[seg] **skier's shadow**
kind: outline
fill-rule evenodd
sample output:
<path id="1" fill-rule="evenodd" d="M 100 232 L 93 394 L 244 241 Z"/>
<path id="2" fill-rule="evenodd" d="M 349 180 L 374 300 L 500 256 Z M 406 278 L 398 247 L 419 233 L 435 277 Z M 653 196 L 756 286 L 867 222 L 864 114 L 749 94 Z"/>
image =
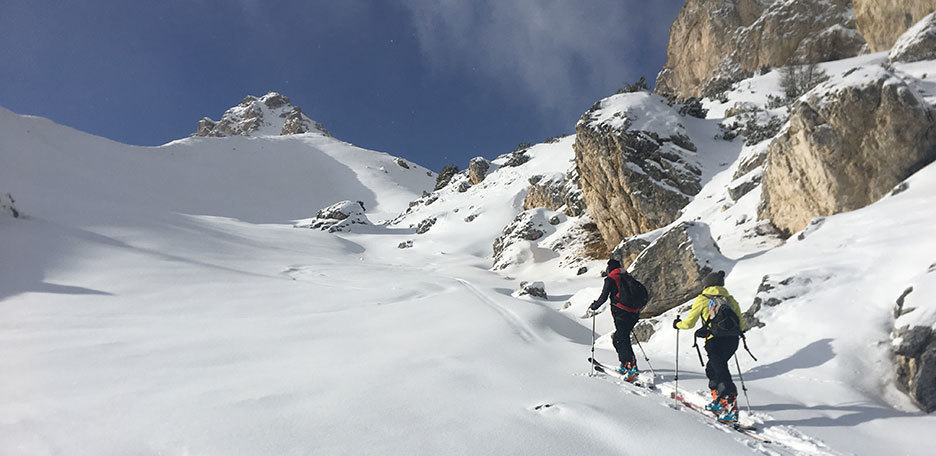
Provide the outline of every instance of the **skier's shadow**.
<path id="1" fill-rule="evenodd" d="M 757 380 L 775 377 L 785 374 L 797 369 L 805 369 L 819 366 L 831 360 L 835 355 L 831 345 L 831 338 L 816 341 L 802 348 L 791 356 L 783 360 L 762 366 L 758 366 L 743 374 L 745 379 Z"/>
<path id="2" fill-rule="evenodd" d="M 796 426 L 833 427 L 853 426 L 874 420 L 897 417 L 921 416 L 925 414 L 903 412 L 882 406 L 876 406 L 872 404 L 838 405 L 803 406 L 802 404 L 770 404 L 761 406 L 753 406 L 751 410 L 767 412 L 790 410 L 801 412 L 810 411 L 815 411 L 826 415 L 800 419 L 774 420 L 764 422 L 764 426 Z"/>

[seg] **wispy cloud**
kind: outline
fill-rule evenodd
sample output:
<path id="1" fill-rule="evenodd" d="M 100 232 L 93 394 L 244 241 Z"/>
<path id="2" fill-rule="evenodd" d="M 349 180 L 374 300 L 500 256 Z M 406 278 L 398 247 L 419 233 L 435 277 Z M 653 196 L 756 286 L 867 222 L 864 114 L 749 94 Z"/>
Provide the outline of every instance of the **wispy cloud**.
<path id="1" fill-rule="evenodd" d="M 645 31 L 661 27 L 668 28 L 669 17 L 662 17 L 660 8 L 647 5 L 652 2 L 625 0 L 591 0 L 579 1 L 557 0 L 400 0 L 411 15 L 422 51 L 434 67 L 448 70 L 478 72 L 480 76 L 506 93 L 518 93 L 535 99 L 537 107 L 566 115 L 571 107 L 580 105 L 583 97 L 593 97 L 596 89 L 607 90 L 620 86 L 638 70 L 629 70 L 638 54 L 646 51 L 646 37 L 641 36 Z M 665 49 L 665 43 L 658 43 L 657 49 Z M 660 23 L 649 27 L 648 20 Z"/>

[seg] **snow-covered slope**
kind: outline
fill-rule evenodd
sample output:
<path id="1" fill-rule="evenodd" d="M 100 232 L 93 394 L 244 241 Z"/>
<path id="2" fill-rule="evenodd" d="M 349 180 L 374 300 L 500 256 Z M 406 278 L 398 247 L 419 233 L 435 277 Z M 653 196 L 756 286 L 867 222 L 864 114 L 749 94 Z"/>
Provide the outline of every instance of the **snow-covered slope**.
<path id="1" fill-rule="evenodd" d="M 782 117 L 786 109 L 767 106 L 778 91 L 779 74 L 770 72 L 736 84 L 722 102 L 706 100 L 710 118 L 683 124 L 697 145 L 702 189 L 676 219 L 707 224 L 727 262 L 727 287 L 748 311 L 759 297 L 758 327 L 748 332 L 748 342 L 759 362 L 740 352 L 738 359 L 751 405 L 743 420 L 757 423 L 772 444 L 755 441 L 669 405 L 678 355 L 680 391 L 700 402 L 707 383 L 688 334 L 669 327 L 681 306 L 651 321 L 656 332 L 643 346 L 656 372 L 657 393 L 588 375 L 593 322 L 577 318 L 600 292 L 599 261 L 571 262 L 575 252 L 554 247 L 589 217 L 541 208 L 522 210 L 532 183 L 563 182 L 573 165 L 572 136 L 538 146 L 493 160 L 484 180 L 471 186 L 465 173 L 440 190 L 423 195 L 436 181 L 424 168 L 318 134 L 183 139 L 156 148 L 131 147 L 0 109 L 0 195 L 12 194 L 19 217 L 0 210 L 0 454 L 636 454 L 929 454 L 925 435 L 936 423 L 936 416 L 923 415 L 894 387 L 891 332 L 900 325 L 933 326 L 936 312 L 926 294 L 934 282 L 936 165 L 925 166 L 884 199 L 859 210 L 822 218 L 784 241 L 756 221 L 760 190 L 755 159 L 766 151 L 768 141 L 725 140 L 739 101 L 763 115 Z M 361 201 L 373 226 L 337 233 L 293 228 L 293 223 L 343 200 Z M 518 220 L 544 232 L 536 241 L 519 238 L 505 251 L 508 266 L 492 272 L 494 240 Z M 893 66 L 932 101 L 936 64 L 927 61 Z M 614 360 L 609 338 L 614 326 L 607 312 L 596 318 L 599 360 Z M 831 76 L 843 75 L 852 67 L 883 64 L 887 56 L 878 54 L 822 65 Z M 544 280 L 549 298 L 513 297 L 521 281 Z M 905 309 L 895 317 L 894 306 L 900 297 Z"/>
<path id="2" fill-rule="evenodd" d="M 0 107 L 0 151 L 3 155 L 2 179 L 5 192 L 12 193 L 25 213 L 41 217 L 66 214 L 86 220 L 129 211 L 155 214 L 166 212 L 227 217 L 258 223 L 280 223 L 313 215 L 322 208 L 343 199 L 362 200 L 371 220 L 382 220 L 396 215 L 423 191 L 430 188 L 435 180 L 430 171 L 417 165 L 400 166 L 398 159 L 387 154 L 362 149 L 321 134 L 313 133 L 285 136 L 206 138 L 194 137 L 175 141 L 159 147 L 132 147 L 78 132 L 37 117 L 20 116 Z M 101 213 L 89 211 L 89 207 L 100 209 Z"/>

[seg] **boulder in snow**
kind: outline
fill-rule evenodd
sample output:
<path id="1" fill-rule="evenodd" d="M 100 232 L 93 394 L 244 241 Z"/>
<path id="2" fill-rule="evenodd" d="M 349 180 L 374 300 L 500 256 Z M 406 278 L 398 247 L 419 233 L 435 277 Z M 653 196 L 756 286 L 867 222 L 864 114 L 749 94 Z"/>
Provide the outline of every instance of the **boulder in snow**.
<path id="1" fill-rule="evenodd" d="M 520 289 L 514 295 L 519 296 L 529 295 L 537 298 L 544 299 L 548 299 L 545 289 L 544 283 L 540 281 L 530 282 L 524 282 L 526 281 L 520 283 Z"/>
<path id="2" fill-rule="evenodd" d="M 861 208 L 878 200 L 889 192 L 900 182 L 936 158 L 936 111 L 924 100 L 898 75 L 881 66 L 865 66 L 856 68 L 819 86 L 800 99 L 793 108 L 788 129 L 770 143 L 762 179 L 762 203 L 758 210 L 759 219 L 770 221 L 787 236 L 804 229 L 811 219 Z"/>
<path id="3" fill-rule="evenodd" d="M 650 244 L 649 240 L 642 236 L 634 236 L 623 240 L 611 251 L 610 258 L 616 259 L 623 265 L 628 265 L 634 261 Z"/>
<path id="4" fill-rule="evenodd" d="M 364 212 L 364 206 L 362 202 L 358 201 L 348 201 L 346 200 L 332 205 L 321 210 L 317 213 L 316 217 L 299 221 L 293 226 L 297 228 L 306 228 L 317 229 L 330 232 L 345 232 L 350 231 L 353 225 L 371 225 Z"/>
<path id="5" fill-rule="evenodd" d="M 695 222 L 682 222 L 668 230 L 647 247 L 636 259 L 630 267 L 631 274 L 647 288 L 650 297 L 648 305 L 642 311 L 642 317 L 651 317 L 659 315 L 692 299 L 701 293 L 703 277 L 714 270 L 728 270 L 731 264 L 729 260 L 722 256 L 716 243 L 712 238 L 708 225 Z"/>
<path id="6" fill-rule="evenodd" d="M 896 374 L 896 386 L 908 394 L 921 409 L 928 413 L 936 411 L 936 305 L 933 305 L 932 293 L 936 292 L 936 263 L 916 278 L 912 286 L 905 290 L 898 299 L 895 309 L 896 318 L 892 335 L 892 345 Z"/>

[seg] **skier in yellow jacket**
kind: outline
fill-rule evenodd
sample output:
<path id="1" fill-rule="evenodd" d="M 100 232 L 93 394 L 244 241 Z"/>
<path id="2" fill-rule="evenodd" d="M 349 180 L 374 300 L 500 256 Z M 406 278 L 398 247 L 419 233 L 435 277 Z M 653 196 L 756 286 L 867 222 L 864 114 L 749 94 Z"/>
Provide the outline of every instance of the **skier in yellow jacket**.
<path id="1" fill-rule="evenodd" d="M 730 294 L 724 286 L 724 271 L 709 273 L 703 280 L 703 291 L 694 301 L 686 320 L 676 319 L 673 323 L 674 328 L 686 330 L 693 328 L 701 317 L 702 327 L 696 331 L 696 337 L 704 337 L 708 361 L 705 370 L 714 401 L 705 407 L 718 415 L 719 421 L 728 422 L 737 422 L 738 412 L 736 403 L 737 391 L 727 364 L 738 348 L 740 338 L 744 330 L 742 314 L 738 302 Z"/>

